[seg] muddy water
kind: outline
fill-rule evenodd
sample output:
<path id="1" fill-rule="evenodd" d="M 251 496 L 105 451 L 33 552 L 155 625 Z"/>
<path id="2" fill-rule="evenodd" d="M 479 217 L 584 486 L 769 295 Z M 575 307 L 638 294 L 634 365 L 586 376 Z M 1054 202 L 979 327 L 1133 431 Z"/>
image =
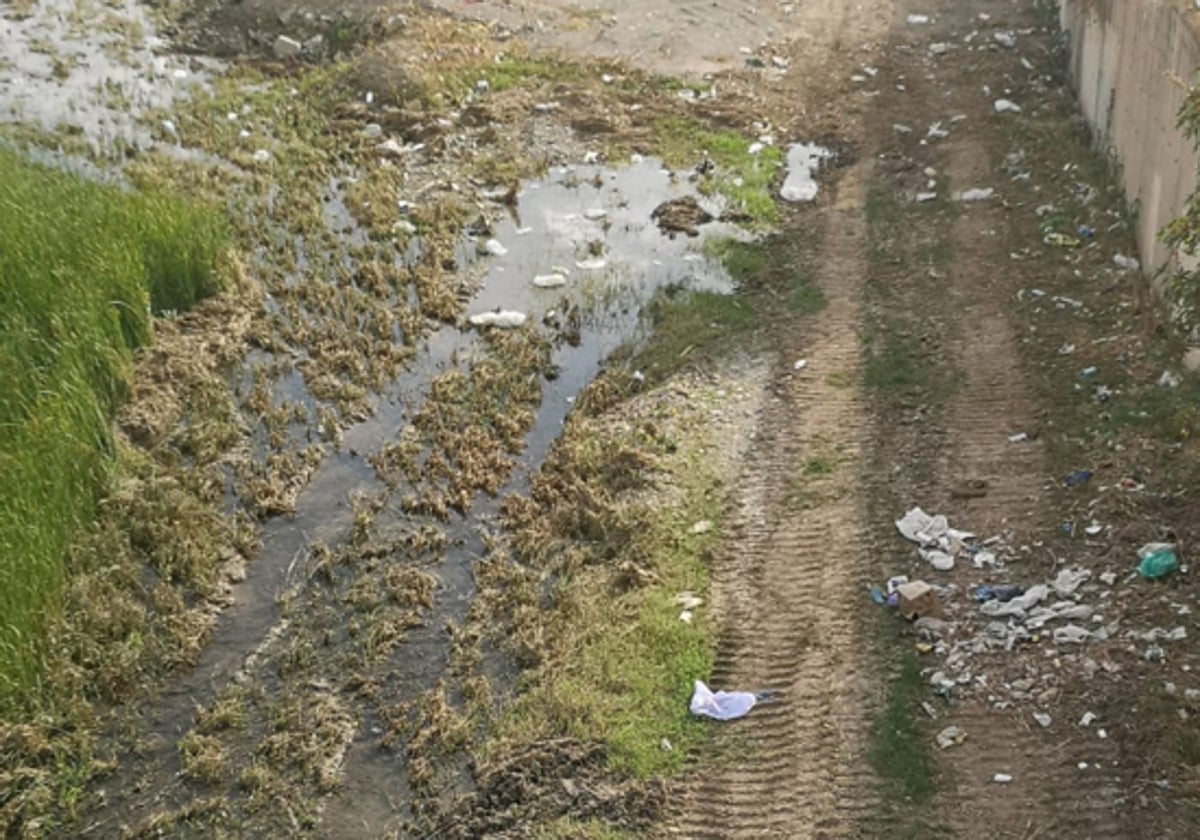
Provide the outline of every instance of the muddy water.
<path id="1" fill-rule="evenodd" d="M 691 184 L 650 160 L 617 170 L 591 165 L 553 169 L 543 180 L 526 184 L 512 213 L 496 207 L 491 237 L 503 245 L 503 256 L 479 256 L 463 270 L 483 280 L 466 310 L 470 315 L 499 308 L 523 313 L 536 326 L 575 306 L 580 312 L 577 341 L 561 341 L 552 349 L 553 377 L 542 380 L 542 401 L 515 465 L 498 497 L 477 497 L 467 515 L 442 524 L 404 513 L 390 501 L 376 519 L 380 529 L 436 523 L 445 529 L 447 550 L 432 571 L 439 580 L 434 603 L 422 626 L 410 630 L 391 658 L 382 680 L 390 705 L 415 700 L 444 674 L 451 648 L 446 626 L 461 623 L 473 594 L 471 563 L 484 552 L 480 533 L 495 517 L 500 496 L 523 490 L 557 436 L 577 394 L 598 374 L 606 358 L 619 346 L 645 336 L 643 309 L 658 291 L 668 287 L 723 292 L 734 291 L 726 272 L 698 251 L 704 236 L 739 233 L 716 222 L 705 227 L 701 238 L 668 238 L 654 224 L 650 214 L 662 201 L 696 194 Z M 327 457 L 297 500 L 294 516 L 273 518 L 263 526 L 261 551 L 234 592 L 234 604 L 222 615 L 196 667 L 168 688 L 146 717 L 147 743 L 158 744 L 151 759 L 164 783 L 179 770 L 175 742 L 190 728 L 196 705 L 206 703 L 241 670 L 254 678 L 263 671 L 252 663 L 269 659 L 280 638 L 297 631 L 284 621 L 277 600 L 287 590 L 303 591 L 308 577 L 307 547 L 316 539 L 335 547 L 347 539 L 353 518 L 351 494 L 388 495 L 365 459 L 397 436 L 419 408 L 432 378 L 484 351 L 477 331 L 447 326 L 426 338 L 408 371 L 380 395 L 373 417 L 345 431 L 340 449 Z M 379 724 L 372 711 L 360 705 L 358 734 L 347 755 L 344 793 L 330 801 L 330 836 L 362 836 L 361 831 L 386 825 L 409 797 L 402 757 L 378 747 Z M 563 285 L 541 289 L 534 279 L 560 274 Z M 399 499 L 416 488 L 400 486 L 388 498 Z M 695 196 L 716 216 L 722 208 L 700 196 Z M 474 242 L 461 253 L 477 254 Z"/>
<path id="2" fill-rule="evenodd" d="M 110 154 L 125 149 L 145 149 L 153 145 L 152 132 L 140 119 L 153 109 L 165 108 L 196 85 L 203 84 L 207 74 L 220 66 L 212 60 L 167 55 L 165 41 L 155 34 L 155 25 L 147 7 L 133 0 L 39 0 L 24 15 L 19 5 L 11 6 L 0 20 L 0 123 L 23 122 L 51 131 L 62 129 L 82 135 L 93 153 Z M 155 132 L 170 144 L 171 130 L 160 126 Z"/>

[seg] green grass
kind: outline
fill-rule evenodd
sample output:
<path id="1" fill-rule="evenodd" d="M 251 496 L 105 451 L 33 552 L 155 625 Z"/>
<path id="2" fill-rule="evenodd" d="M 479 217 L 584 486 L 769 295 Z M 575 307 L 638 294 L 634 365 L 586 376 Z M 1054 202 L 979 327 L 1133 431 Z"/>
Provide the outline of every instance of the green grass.
<path id="1" fill-rule="evenodd" d="M 831 458 L 823 456 L 813 456 L 806 461 L 802 469 L 803 475 L 810 477 L 818 477 L 832 474 L 836 468 L 836 462 Z"/>
<path id="2" fill-rule="evenodd" d="M 766 245 L 761 242 L 747 242 L 728 237 L 716 237 L 705 240 L 702 251 L 708 258 L 720 261 L 731 277 L 739 284 L 745 284 L 760 279 L 767 267 L 768 257 Z"/>
<path id="3" fill-rule="evenodd" d="M 585 492 L 597 532 L 622 533 L 616 558 L 609 549 L 596 549 L 601 558 L 559 573 L 551 598 L 553 609 L 540 614 L 537 636 L 545 641 L 542 665 L 524 675 L 516 701 L 499 725 L 499 743 L 566 737 L 604 745 L 608 768 L 616 773 L 644 779 L 679 773 L 691 752 L 706 736 L 709 728 L 687 711 L 694 679 L 707 679 L 713 663 L 713 631 L 706 605 L 695 611 L 692 622 L 682 622 L 676 596 L 689 590 L 707 601 L 709 578 L 706 556 L 719 536 L 721 503 L 709 465 L 700 450 L 681 452 L 673 472 L 682 497 L 666 510 L 634 494 L 610 496 L 604 489 L 613 480 L 583 463 L 611 451 L 612 446 L 588 446 L 574 454 L 571 467 L 589 475 Z M 628 586 L 618 565 L 626 559 L 643 567 L 652 575 L 640 584 Z M 691 526 L 704 518 L 716 524 L 703 534 L 691 534 Z"/>
<path id="4" fill-rule="evenodd" d="M 929 372 L 926 362 L 916 341 L 894 329 L 886 329 L 875 346 L 875 338 L 871 339 L 866 359 L 864 378 L 869 387 L 888 390 L 907 391 L 921 388 L 927 383 Z"/>
<path id="5" fill-rule="evenodd" d="M 760 321 L 751 303 L 742 296 L 700 292 L 689 293 L 674 292 L 659 295 L 647 309 L 653 326 L 653 340 L 635 354 L 631 364 L 643 372 L 650 382 L 661 382 L 687 364 L 690 358 L 708 358 L 713 349 L 727 345 L 754 328 Z"/>
<path id="6" fill-rule="evenodd" d="M 11 153 L 0 151 L 0 617 L 0 710 L 12 707 L 38 683 L 41 622 L 65 579 L 64 550 L 76 528 L 89 521 L 113 461 L 109 419 L 127 389 L 133 350 L 151 341 L 151 312 L 185 309 L 218 289 L 214 261 L 227 240 L 223 223 L 206 210 L 169 196 L 136 194 L 30 164 Z"/>
<path id="7" fill-rule="evenodd" d="M 756 155 L 749 154 L 750 141 L 735 131 L 713 130 L 694 120 L 679 118 L 664 118 L 655 124 L 655 150 L 667 166 L 678 167 L 696 166 L 706 152 L 718 168 L 714 176 L 705 176 L 700 185 L 701 190 L 715 190 L 725 196 L 733 208 L 747 214 L 754 222 L 773 223 L 778 220 L 778 209 L 769 188 L 783 159 L 783 152 L 775 147 L 765 147 Z"/>
<path id="8" fill-rule="evenodd" d="M 824 294 L 818 286 L 813 283 L 808 273 L 799 268 L 793 268 L 786 279 L 786 302 L 788 311 L 794 314 L 803 315 L 812 315 L 821 311 L 828 304 Z"/>
<path id="9" fill-rule="evenodd" d="M 920 664 L 915 654 L 909 652 L 902 655 L 900 667 L 889 686 L 886 704 L 872 724 L 870 735 L 869 760 L 884 785 L 885 792 L 890 800 L 916 806 L 926 802 L 935 790 L 936 761 L 933 754 L 931 739 L 916 722 L 920 703 L 929 692 L 920 672 Z"/>

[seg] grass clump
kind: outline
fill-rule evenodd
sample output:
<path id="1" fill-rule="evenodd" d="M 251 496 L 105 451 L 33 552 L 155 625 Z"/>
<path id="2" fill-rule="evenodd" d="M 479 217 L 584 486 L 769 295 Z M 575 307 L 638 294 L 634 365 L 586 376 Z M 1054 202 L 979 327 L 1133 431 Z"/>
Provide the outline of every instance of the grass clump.
<path id="1" fill-rule="evenodd" d="M 930 741 L 917 723 L 916 712 L 927 690 L 917 657 L 908 652 L 901 658 L 900 667 L 889 686 L 886 704 L 872 724 L 869 760 L 884 786 L 889 799 L 911 805 L 919 805 L 927 801 L 934 791 L 936 763 Z"/>
<path id="2" fill-rule="evenodd" d="M 706 155 L 717 165 L 716 171 L 703 177 L 699 187 L 703 191 L 721 192 L 735 209 L 747 215 L 751 221 L 770 224 L 778 221 L 778 209 L 770 191 L 770 185 L 783 159 L 783 151 L 768 145 L 755 154 L 750 153 L 750 142 L 739 133 L 727 130 L 712 130 L 694 120 L 673 117 L 660 120 L 654 126 L 656 152 L 669 167 L 694 166 Z"/>
<path id="3" fill-rule="evenodd" d="M 223 222 L 205 209 L 165 195 L 136 194 L 28 163 L 12 153 L 0 150 L 0 616 L 0 712 L 28 701 L 38 683 L 40 634 L 46 609 L 52 609 L 67 572 L 64 560 L 71 534 L 90 520 L 114 461 L 109 419 L 126 390 L 133 350 L 150 342 L 152 312 L 180 311 L 218 290 L 221 281 L 213 266 L 227 239 Z"/>
<path id="4" fill-rule="evenodd" d="M 719 260 L 731 277 L 739 284 L 745 284 L 759 279 L 767 269 L 768 257 L 766 245 L 760 242 L 747 242 L 728 237 L 718 237 L 705 240 L 702 253 L 709 258 Z"/>
<path id="5" fill-rule="evenodd" d="M 707 555 L 716 539 L 720 525 L 696 534 L 691 526 L 702 519 L 719 524 L 720 505 L 710 468 L 699 451 L 667 455 L 672 443 L 613 438 L 590 420 L 574 420 L 566 442 L 556 451 L 533 489 L 533 499 L 508 501 L 505 518 L 516 537 L 515 551 L 529 566 L 542 566 L 552 582 L 550 610 L 537 610 L 538 584 L 510 585 L 508 597 L 528 586 L 529 609 L 510 607 L 515 622 L 507 639 L 528 666 L 513 706 L 500 722 L 496 744 L 566 738 L 604 745 L 609 771 L 639 779 L 670 775 L 681 770 L 690 750 L 705 737 L 706 728 L 687 712 L 693 680 L 706 678 L 712 667 L 712 629 L 702 608 L 688 622 L 680 619 L 679 593 L 689 592 L 705 599 L 708 587 Z M 680 496 L 665 506 L 642 486 L 649 463 L 638 461 L 637 452 L 668 467 Z M 589 442 L 575 434 L 610 437 Z M 613 462 L 627 465 L 614 472 Z"/>
<path id="6" fill-rule="evenodd" d="M 643 372 L 649 382 L 661 382 L 683 367 L 694 353 L 706 358 L 716 349 L 731 343 L 757 326 L 759 319 L 751 303 L 741 296 L 703 292 L 683 293 L 676 291 L 658 295 L 648 309 L 654 339 L 634 355 L 631 363 Z"/>
<path id="7" fill-rule="evenodd" d="M 928 369 L 920 350 L 911 338 L 894 329 L 886 329 L 879 338 L 878 345 L 869 348 L 865 364 L 865 382 L 870 387 L 884 390 L 909 391 L 922 388 L 928 381 Z"/>

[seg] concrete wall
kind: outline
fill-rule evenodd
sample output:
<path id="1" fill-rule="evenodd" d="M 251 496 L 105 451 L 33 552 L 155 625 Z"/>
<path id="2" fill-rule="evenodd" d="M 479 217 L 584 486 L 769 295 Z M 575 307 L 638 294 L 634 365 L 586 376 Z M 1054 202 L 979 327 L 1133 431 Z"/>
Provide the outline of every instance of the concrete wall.
<path id="1" fill-rule="evenodd" d="M 1138 239 L 1144 269 L 1154 275 L 1171 260 L 1171 253 L 1155 238 L 1159 229 L 1179 213 L 1196 184 L 1197 152 L 1175 127 L 1178 111 L 1200 62 L 1200 19 L 1191 0 L 1061 0 L 1061 24 L 1070 41 L 1070 72 L 1086 117 L 1092 126 L 1098 143 L 1116 154 L 1122 166 L 1125 193 L 1138 209 Z"/>

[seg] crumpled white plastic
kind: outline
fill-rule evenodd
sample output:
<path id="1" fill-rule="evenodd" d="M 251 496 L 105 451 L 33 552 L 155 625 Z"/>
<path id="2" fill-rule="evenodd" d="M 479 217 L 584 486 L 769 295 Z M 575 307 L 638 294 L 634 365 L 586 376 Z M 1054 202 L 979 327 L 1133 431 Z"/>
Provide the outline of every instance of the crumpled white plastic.
<path id="1" fill-rule="evenodd" d="M 475 327 L 495 327 L 503 329 L 512 329 L 520 327 L 526 322 L 527 318 L 525 313 L 514 311 L 501 310 L 497 311 L 485 312 L 470 316 L 468 320 Z"/>
<path id="2" fill-rule="evenodd" d="M 955 541 L 959 543 L 974 538 L 974 534 L 950 528 L 947 519 L 944 515 L 931 515 L 925 512 L 919 507 L 914 507 L 895 523 L 898 530 L 905 538 L 923 547 L 936 546 L 945 551 L 953 553 Z"/>
<path id="3" fill-rule="evenodd" d="M 1084 569 L 1069 570 L 1064 568 L 1059 573 L 1052 585 L 1059 596 L 1064 598 L 1072 596 L 1080 585 L 1091 577 L 1091 571 Z"/>
<path id="4" fill-rule="evenodd" d="M 754 693 L 742 692 L 711 691 L 705 683 L 695 679 L 693 695 L 689 705 L 691 713 L 698 716 L 706 716 L 717 720 L 726 721 L 744 717 L 758 701 Z"/>
<path id="5" fill-rule="evenodd" d="M 1021 618 L 1031 609 L 1047 597 L 1050 591 L 1048 586 L 1040 584 L 1028 589 L 1025 593 L 1006 602 L 991 600 L 981 605 L 980 610 L 983 614 L 993 617 L 1015 616 Z"/>

